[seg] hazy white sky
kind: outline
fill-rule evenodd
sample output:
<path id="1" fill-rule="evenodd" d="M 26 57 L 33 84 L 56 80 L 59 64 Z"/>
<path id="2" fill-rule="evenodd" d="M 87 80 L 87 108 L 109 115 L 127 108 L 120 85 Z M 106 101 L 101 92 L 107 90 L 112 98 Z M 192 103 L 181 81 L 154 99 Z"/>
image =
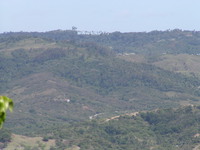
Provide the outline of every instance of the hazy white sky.
<path id="1" fill-rule="evenodd" d="M 200 0 L 0 0 L 0 32 L 19 31 L 46 31 L 60 29 L 71 29 L 72 26 L 76 26 L 80 30 L 114 32 L 112 31 L 131 32 L 161 30 L 173 29 L 177 28 L 185 30 L 200 30 Z"/>

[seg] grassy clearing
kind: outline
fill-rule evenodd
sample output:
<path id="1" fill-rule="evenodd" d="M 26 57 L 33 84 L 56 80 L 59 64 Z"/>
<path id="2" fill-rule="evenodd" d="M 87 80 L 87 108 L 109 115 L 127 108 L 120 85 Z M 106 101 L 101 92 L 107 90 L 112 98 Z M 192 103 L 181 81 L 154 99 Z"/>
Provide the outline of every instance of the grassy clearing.
<path id="1" fill-rule="evenodd" d="M 147 61 L 144 56 L 140 55 L 121 55 L 117 57 L 119 58 L 128 61 L 138 63 L 149 63 L 156 66 L 164 69 L 167 70 L 175 72 L 182 73 L 187 75 L 191 75 L 192 74 L 197 76 L 200 77 L 200 66 L 199 68 L 200 62 L 200 56 L 198 55 L 183 54 L 173 55 L 169 54 L 165 54 L 165 55 L 158 56 L 158 58 L 155 57 L 155 59 L 152 63 Z"/>
<path id="2" fill-rule="evenodd" d="M 55 146 L 55 140 L 50 140 L 46 142 L 45 143 L 42 139 L 42 137 L 30 137 L 19 135 L 13 134 L 12 137 L 12 141 L 8 144 L 7 148 L 4 149 L 7 150 L 21 150 L 34 148 L 36 147 L 42 150 L 49 150 L 51 146 Z"/>
<path id="3" fill-rule="evenodd" d="M 164 69 L 181 73 L 185 74 L 189 74 L 188 75 L 192 73 L 196 75 L 196 76 L 200 76 L 200 66 L 199 68 L 200 62 L 200 56 L 196 55 L 182 54 L 178 54 L 180 55 L 163 55 L 160 60 L 153 64 Z"/>
<path id="4" fill-rule="evenodd" d="M 76 146 L 72 146 L 71 148 L 64 149 L 67 150 L 80 150 L 80 147 Z"/>
<path id="5" fill-rule="evenodd" d="M 41 49 L 56 48 L 60 46 L 54 42 L 50 42 L 43 39 L 37 38 L 26 38 L 28 39 L 21 40 L 17 42 L 9 43 L 5 43 L 7 42 L 0 43 L 0 52 L 4 52 L 9 56 L 11 52 L 12 52 L 17 49 L 23 49 L 27 50 L 36 49 Z"/>

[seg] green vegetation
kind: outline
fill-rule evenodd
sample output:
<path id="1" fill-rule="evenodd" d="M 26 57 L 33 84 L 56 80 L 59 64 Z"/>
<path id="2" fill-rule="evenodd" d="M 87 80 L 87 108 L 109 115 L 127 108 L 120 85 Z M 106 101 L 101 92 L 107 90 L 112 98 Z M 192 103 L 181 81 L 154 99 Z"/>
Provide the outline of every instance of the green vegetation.
<path id="1" fill-rule="evenodd" d="M 150 150 L 148 149 L 157 150 L 186 150 L 194 148 L 200 142 L 200 138 L 199 134 L 200 130 L 199 126 L 200 120 L 199 115 L 200 111 L 199 107 L 191 106 L 175 109 L 165 109 L 149 112 L 139 113 L 137 116 L 127 115 L 120 116 L 115 119 L 107 121 L 101 120 L 81 123 L 77 123 L 62 129 L 54 130 L 54 134 L 48 138 L 52 137 L 56 138 L 56 149 L 60 149 L 69 148 L 75 145 L 79 147 L 84 150 L 89 149 L 94 150 L 92 149 L 99 150 L 105 149 L 114 150 L 130 150 L 128 149 L 136 150 L 141 149 Z"/>
<path id="2" fill-rule="evenodd" d="M 200 31 L 185 31 L 176 29 L 174 30 L 161 31 L 141 32 L 135 32 L 123 33 L 119 32 L 107 33 L 102 33 L 98 35 L 92 34 L 88 35 L 84 34 L 80 34 L 76 31 L 72 30 L 60 31 L 62 30 L 52 31 L 43 33 L 33 32 L 29 33 L 27 32 L 9 33 L 5 33 L 0 35 L 0 39 L 8 48 L 10 45 L 8 41 L 13 43 L 17 41 L 32 37 L 36 37 L 48 39 L 48 41 L 54 41 L 59 42 L 61 41 L 70 42 L 74 44 L 93 43 L 97 43 L 100 45 L 104 45 L 112 48 L 115 52 L 120 53 L 132 53 L 148 55 L 159 55 L 164 53 L 173 54 L 179 54 L 183 53 L 192 54 L 199 54 L 200 44 Z M 37 41 L 36 39 L 35 45 L 39 45 Z"/>
<path id="3" fill-rule="evenodd" d="M 55 124 L 84 120 L 97 114 L 102 118 L 116 114 L 115 111 L 121 112 L 130 111 L 151 110 L 157 108 L 177 107 L 182 99 L 191 99 L 191 103 L 198 103 L 199 93 L 198 87 L 200 82 L 196 77 L 190 77 L 177 73 L 164 70 L 150 64 L 140 63 L 131 63 L 115 57 L 111 50 L 97 44 L 92 44 L 72 45 L 72 42 L 66 43 L 60 42 L 58 48 L 48 49 L 30 49 L 22 49 L 12 50 L 10 53 L 2 52 L 2 61 L 1 65 L 3 69 L 0 79 L 7 89 L 9 89 L 8 94 L 16 100 L 16 111 L 14 115 L 10 117 L 7 125 L 10 129 L 13 123 L 16 126 L 12 129 L 15 133 L 34 134 Z M 173 97 L 169 97 L 165 92 L 173 92 L 178 93 Z M 68 98 L 71 102 L 66 102 Z M 22 116 L 21 112 L 24 112 Z M 18 120 L 22 120 L 20 123 Z"/>
<path id="4" fill-rule="evenodd" d="M 6 149 L 12 150 L 17 147 L 27 149 L 54 149 L 58 150 L 69 149 L 79 149 L 88 150 L 86 149 L 97 150 L 107 149 L 112 150 L 130 150 L 128 149 L 136 150 L 140 149 L 149 150 L 149 149 L 156 150 L 185 150 L 192 149 L 199 146 L 197 145 L 200 141 L 200 126 L 199 128 L 200 119 L 199 115 L 200 111 L 200 106 L 188 106 L 175 109 L 160 109 L 153 111 L 144 112 L 138 113 L 133 113 L 122 115 L 117 116 L 109 119 L 97 119 L 89 121 L 81 122 L 75 122 L 69 125 L 62 125 L 62 127 L 55 126 L 55 127 L 48 130 L 48 134 L 44 134 L 44 138 L 38 137 L 28 137 L 17 135 L 12 135 L 12 142 L 10 142 L 10 132 L 6 130 L 6 134 L 2 134 L 0 138 L 6 136 L 6 139 L 9 143 Z M 9 136 L 6 135 L 8 132 Z"/>
<path id="5" fill-rule="evenodd" d="M 10 141 L 11 143 L 11 132 L 7 129 L 1 129 L 0 132 L 0 149 L 5 148 Z"/>
<path id="6" fill-rule="evenodd" d="M 143 55 L 119 55 L 118 58 L 128 61 L 132 62 L 141 63 L 148 63 L 156 66 L 166 70 L 174 72 L 183 74 L 189 76 L 194 76 L 199 78 L 200 76 L 200 67 L 199 69 L 200 61 L 200 57 L 199 55 L 183 54 L 179 54 L 175 55 L 171 54 L 165 54 L 161 55 L 152 57 L 146 57 Z"/>
<path id="7" fill-rule="evenodd" d="M 199 142 L 199 120 L 198 115 L 199 111 L 198 107 L 181 107 L 187 105 L 199 105 L 200 93 L 199 62 L 200 46 L 199 42 L 200 32 L 175 30 L 162 32 L 158 31 L 154 31 L 147 33 L 123 33 L 117 32 L 86 35 L 78 33 L 78 31 L 59 31 L 61 30 L 42 33 L 27 33 L 23 32 L 17 33 L 6 33 L 0 34 L 0 81 L 1 85 L 0 89 L 1 95 L 7 95 L 15 100 L 15 113 L 7 116 L 7 120 L 4 125 L 13 133 L 21 135 L 43 137 L 43 143 L 56 137 L 56 144 L 50 149 L 145 149 L 159 150 L 166 149 L 187 149 L 191 149 Z M 123 115 L 109 121 L 103 121 L 107 118 L 139 111 L 148 111 L 135 116 L 130 116 Z M 44 148 L 44 143 L 24 146 L 27 149 L 33 149 L 39 146 Z M 154 113 L 155 108 L 159 110 Z M 181 109 L 171 109 L 180 107 Z"/>
<path id="8" fill-rule="evenodd" d="M 5 96 L 0 96 L 0 128 L 1 128 L 6 118 L 6 112 L 8 108 L 11 112 L 13 109 L 13 103 L 12 99 L 9 98 Z"/>
<path id="9" fill-rule="evenodd" d="M 51 140 L 45 141 L 42 140 L 42 137 L 30 137 L 19 135 L 13 134 L 12 137 L 12 141 L 8 143 L 6 148 L 4 149 L 7 150 L 13 150 L 17 149 L 30 150 L 48 150 L 52 147 L 55 147 L 55 140 Z"/>

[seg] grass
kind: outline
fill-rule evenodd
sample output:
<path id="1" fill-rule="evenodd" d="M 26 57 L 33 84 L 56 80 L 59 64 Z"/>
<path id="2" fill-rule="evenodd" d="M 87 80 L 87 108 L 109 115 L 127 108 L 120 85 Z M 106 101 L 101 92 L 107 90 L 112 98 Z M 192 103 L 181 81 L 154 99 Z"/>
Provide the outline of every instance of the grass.
<path id="1" fill-rule="evenodd" d="M 16 42 L 10 43 L 5 43 L 7 42 L 0 43 L 0 52 L 3 52 L 7 55 L 5 56 L 11 56 L 11 52 L 13 52 L 13 51 L 18 49 L 33 50 L 33 48 L 36 52 L 37 49 L 42 49 L 55 48 L 60 47 L 59 45 L 54 42 L 50 42 L 43 39 L 37 38 L 26 38 L 28 39 L 24 39 Z"/>
<path id="2" fill-rule="evenodd" d="M 42 150 L 49 150 L 51 146 L 55 146 L 55 140 L 49 140 L 46 142 L 44 142 L 42 137 L 30 137 L 19 135 L 13 134 L 12 136 L 12 140 L 5 149 L 6 150 L 24 150 L 26 148 L 32 148 L 36 147 L 41 149 Z"/>
<path id="3" fill-rule="evenodd" d="M 117 57 L 127 61 L 139 63 L 149 63 L 156 66 L 161 68 L 167 70 L 179 73 L 184 73 L 182 74 L 190 75 L 192 74 L 197 76 L 200 77 L 200 66 L 199 68 L 200 62 L 200 57 L 199 55 L 181 54 L 176 55 L 168 54 L 164 54 L 153 58 L 155 59 L 151 62 L 150 62 L 142 55 L 121 55 Z"/>
<path id="4" fill-rule="evenodd" d="M 182 54 L 178 54 L 180 55 L 164 55 L 160 57 L 161 59 L 153 64 L 164 69 L 181 73 L 189 75 L 192 73 L 195 75 L 200 77 L 200 66 L 199 68 L 200 62 L 200 56 L 196 55 Z"/>
<path id="5" fill-rule="evenodd" d="M 20 41 L 7 44 L 5 43 L 1 43 L 1 48 L 6 48 L 4 47 L 8 48 L 5 50 L 12 50 L 10 51 L 21 48 L 26 49 L 27 49 L 27 50 L 31 48 L 34 49 L 47 47 L 45 48 L 52 48 L 56 46 L 57 48 L 58 44 L 57 46 L 55 42 L 49 42 L 45 40 L 38 38 L 28 38 L 26 39 L 20 40 Z"/>
<path id="6" fill-rule="evenodd" d="M 80 150 L 80 147 L 76 146 L 72 146 L 71 148 L 64 149 L 67 150 Z"/>

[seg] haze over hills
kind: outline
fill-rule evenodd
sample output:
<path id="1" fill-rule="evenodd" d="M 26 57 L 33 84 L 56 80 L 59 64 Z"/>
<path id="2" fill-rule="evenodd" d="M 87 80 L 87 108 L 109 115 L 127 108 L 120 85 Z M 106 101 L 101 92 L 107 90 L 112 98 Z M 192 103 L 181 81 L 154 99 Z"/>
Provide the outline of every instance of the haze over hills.
<path id="1" fill-rule="evenodd" d="M 67 31 L 54 31 L 42 33 L 37 32 L 31 33 L 19 32 L 21 33 L 8 33 L 0 34 L 0 80 L 1 84 L 0 91 L 13 99 L 15 103 L 15 110 L 13 114 L 9 114 L 5 126 L 15 133 L 29 135 L 33 135 L 46 134 L 53 128 L 67 125 L 95 119 L 103 119 L 122 114 L 141 111 L 151 111 L 157 109 L 179 107 L 185 105 L 196 105 L 200 104 L 200 71 L 198 66 L 200 65 L 200 32 L 175 30 L 169 31 L 155 31 L 147 33 L 119 33 L 121 32 L 94 34 L 78 34 L 78 32 L 73 30 Z"/>

